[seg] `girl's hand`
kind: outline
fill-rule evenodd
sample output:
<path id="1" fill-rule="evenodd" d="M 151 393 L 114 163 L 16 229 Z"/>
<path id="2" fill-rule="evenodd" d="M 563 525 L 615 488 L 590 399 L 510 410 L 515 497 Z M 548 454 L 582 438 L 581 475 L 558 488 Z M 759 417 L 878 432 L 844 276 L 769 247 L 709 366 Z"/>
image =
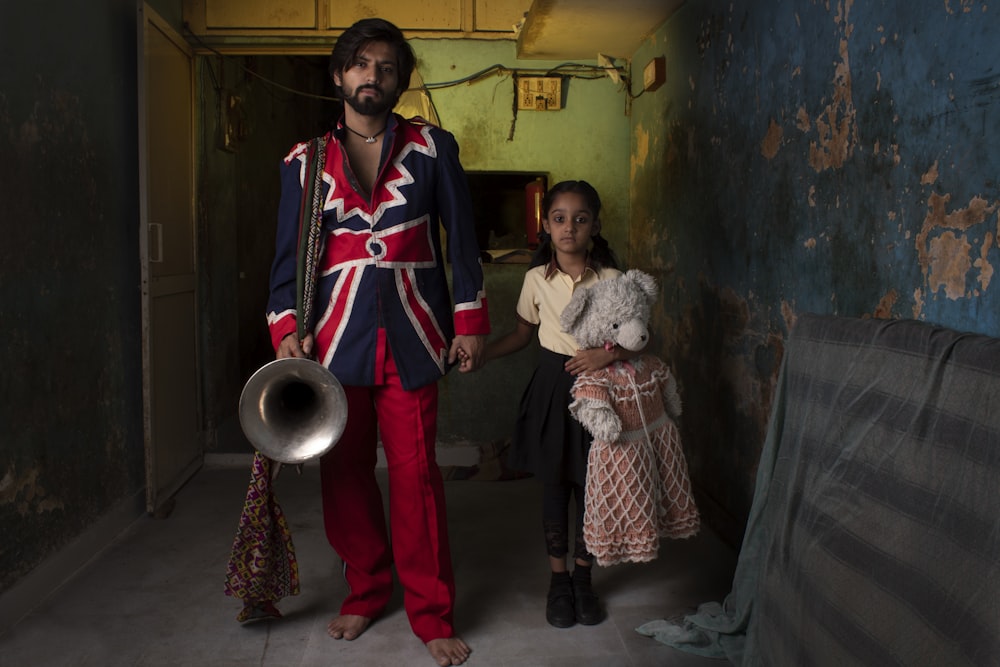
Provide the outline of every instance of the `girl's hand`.
<path id="1" fill-rule="evenodd" d="M 618 359 L 615 352 L 616 348 L 609 350 L 601 347 L 582 350 L 577 350 L 576 355 L 566 362 L 564 367 L 566 371 L 575 376 L 583 372 L 601 370 Z"/>

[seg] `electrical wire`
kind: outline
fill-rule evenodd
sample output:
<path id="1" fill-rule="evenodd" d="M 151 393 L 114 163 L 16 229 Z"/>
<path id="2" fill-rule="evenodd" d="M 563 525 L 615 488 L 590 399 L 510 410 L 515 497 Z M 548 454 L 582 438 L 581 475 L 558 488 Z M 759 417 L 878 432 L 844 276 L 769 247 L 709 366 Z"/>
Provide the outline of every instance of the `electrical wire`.
<path id="1" fill-rule="evenodd" d="M 568 62 L 547 69 L 510 67 L 500 64 L 495 64 L 461 78 L 449 81 L 425 83 L 421 89 L 425 91 L 443 89 L 476 82 L 492 75 L 503 76 L 515 75 L 521 77 L 543 77 L 556 75 L 586 80 L 595 80 L 609 75 L 608 69 L 616 70 L 623 81 L 629 81 L 627 71 L 617 68 Z M 246 73 L 274 87 L 296 95 L 327 101 L 340 102 L 339 98 L 322 95 L 295 89 L 268 78 L 240 63 L 238 67 Z M 224 60 L 231 58 L 204 42 L 198 35 L 191 31 L 186 21 L 183 26 L 184 32 L 206 50 Z M 212 77 L 216 78 L 213 70 Z"/>
<path id="2" fill-rule="evenodd" d="M 546 77 L 557 76 L 570 79 L 595 80 L 612 76 L 611 72 L 616 72 L 619 79 L 619 91 L 626 93 L 626 109 L 631 108 L 631 103 L 646 91 L 634 95 L 631 89 L 632 81 L 627 67 L 600 65 L 592 65 L 570 62 L 565 62 L 550 68 L 525 68 L 509 67 L 502 64 L 495 64 L 461 78 L 442 82 L 423 83 L 417 90 L 422 91 L 436 114 L 438 112 L 430 91 L 444 89 L 477 82 L 492 76 L 512 77 L 513 83 L 512 118 L 507 141 L 513 141 L 518 113 L 518 79 L 525 77 Z M 238 67 L 243 71 L 270 86 L 298 96 L 339 103 L 341 99 L 334 97 L 298 90 L 264 76 L 239 62 Z M 184 32 L 197 42 L 200 46 L 223 60 L 230 58 L 204 42 L 199 36 L 191 31 L 186 21 L 183 26 Z M 218 87 L 218 80 L 214 71 L 209 64 L 210 75 Z"/>

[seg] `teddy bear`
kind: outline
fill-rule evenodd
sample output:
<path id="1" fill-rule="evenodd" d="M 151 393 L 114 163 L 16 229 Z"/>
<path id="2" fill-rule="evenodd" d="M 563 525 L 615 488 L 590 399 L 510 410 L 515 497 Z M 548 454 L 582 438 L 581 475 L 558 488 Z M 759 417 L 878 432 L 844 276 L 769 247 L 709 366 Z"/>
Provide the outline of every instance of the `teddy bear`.
<path id="1" fill-rule="evenodd" d="M 658 357 L 643 352 L 649 341 L 649 323 L 658 288 L 653 276 L 635 269 L 575 291 L 560 320 L 563 330 L 573 335 L 581 349 L 616 346 L 640 354 L 627 361 L 618 361 L 601 370 L 581 373 L 574 380 L 570 412 L 594 438 L 589 451 L 585 490 L 584 542 L 598 564 L 604 566 L 624 562 L 647 562 L 657 558 L 661 536 L 677 539 L 693 536 L 700 529 L 700 514 L 693 496 L 677 423 L 682 411 L 676 380 L 667 365 Z"/>

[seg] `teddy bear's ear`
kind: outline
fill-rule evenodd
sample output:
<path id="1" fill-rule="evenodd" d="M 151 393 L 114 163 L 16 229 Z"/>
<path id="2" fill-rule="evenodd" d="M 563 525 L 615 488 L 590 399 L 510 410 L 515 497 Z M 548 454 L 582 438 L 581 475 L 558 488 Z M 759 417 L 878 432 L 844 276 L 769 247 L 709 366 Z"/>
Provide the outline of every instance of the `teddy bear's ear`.
<path id="1" fill-rule="evenodd" d="M 561 329 L 565 332 L 569 332 L 574 328 L 586 309 L 588 303 L 591 295 L 591 288 L 583 288 L 575 290 L 569 302 L 562 312 L 560 318 Z"/>
<path id="2" fill-rule="evenodd" d="M 626 277 L 638 287 L 646 296 L 649 303 L 654 303 L 657 293 L 657 286 L 654 278 L 650 275 L 642 271 L 635 269 L 631 269 L 626 272 Z"/>

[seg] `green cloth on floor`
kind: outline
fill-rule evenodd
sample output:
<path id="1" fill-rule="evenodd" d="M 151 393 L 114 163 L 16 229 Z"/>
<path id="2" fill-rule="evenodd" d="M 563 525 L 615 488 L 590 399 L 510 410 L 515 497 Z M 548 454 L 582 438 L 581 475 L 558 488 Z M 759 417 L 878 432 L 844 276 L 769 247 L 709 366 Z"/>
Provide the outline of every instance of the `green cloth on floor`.
<path id="1" fill-rule="evenodd" d="M 1000 339 L 958 332 L 913 320 L 875 320 L 801 314 L 788 340 L 757 475 L 755 492 L 730 593 L 721 604 L 710 601 L 679 621 L 653 621 L 636 630 L 689 653 L 727 659 L 736 665 L 773 667 L 811 665 L 940 665 L 976 667 L 1000 662 L 1000 408 Z"/>

